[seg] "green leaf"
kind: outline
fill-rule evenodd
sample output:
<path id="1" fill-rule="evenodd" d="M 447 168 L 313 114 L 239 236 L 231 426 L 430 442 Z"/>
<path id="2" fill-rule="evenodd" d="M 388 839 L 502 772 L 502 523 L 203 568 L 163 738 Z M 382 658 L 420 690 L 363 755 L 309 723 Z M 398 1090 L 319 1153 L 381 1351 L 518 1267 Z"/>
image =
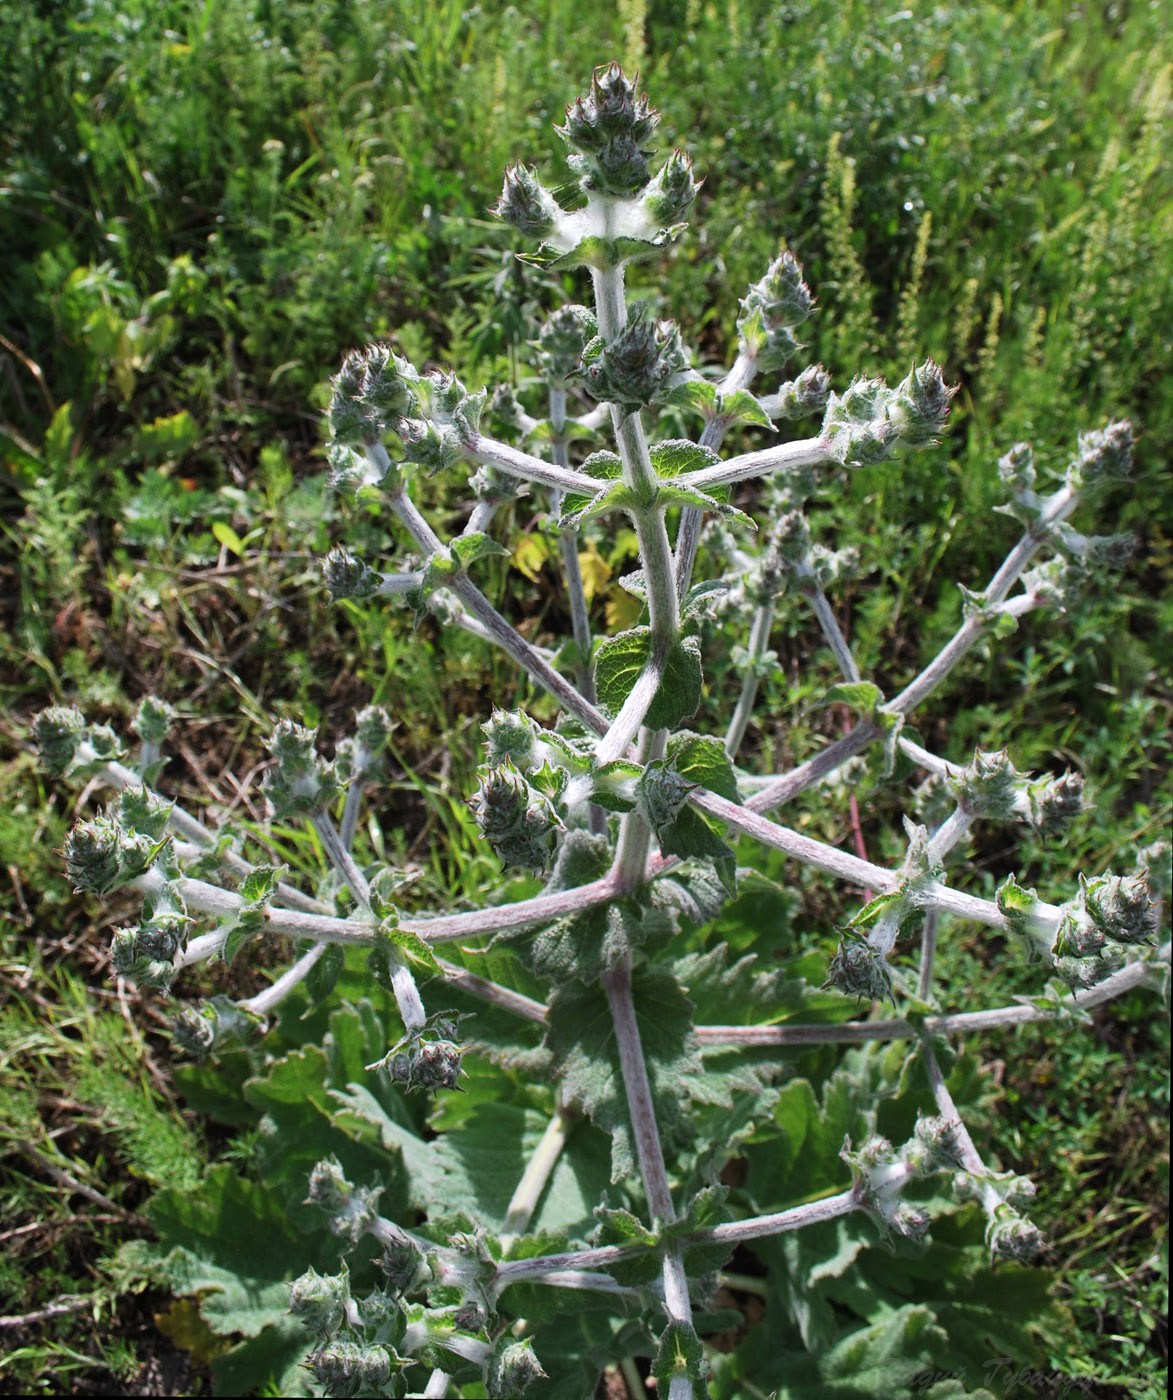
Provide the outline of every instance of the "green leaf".
<path id="1" fill-rule="evenodd" d="M 632 810 L 636 804 L 634 793 L 627 795 L 641 775 L 642 770 L 639 764 L 620 758 L 596 767 L 591 774 L 593 786 L 590 801 L 606 810 L 621 813 Z"/>
<path id="2" fill-rule="evenodd" d="M 213 521 L 210 528 L 217 541 L 237 557 L 243 556 L 245 549 L 245 544 L 232 527 L 224 521 Z"/>
<path id="3" fill-rule="evenodd" d="M 673 735 L 667 742 L 667 759 L 676 772 L 693 783 L 733 802 L 740 803 L 735 772 L 721 740 L 712 736 L 703 736 L 687 731 Z"/>
<path id="4" fill-rule="evenodd" d="M 247 908 L 261 908 L 273 895 L 287 871 L 287 866 L 275 866 L 266 864 L 254 867 L 243 877 L 240 883 L 239 892 Z"/>
<path id="5" fill-rule="evenodd" d="M 706 1381 L 707 1371 L 702 1343 L 692 1325 L 671 1321 L 661 1336 L 652 1365 L 652 1374 L 657 1380 L 657 1393 L 667 1394 L 674 1378 L 687 1377 L 691 1384 L 691 1392 L 695 1400 L 707 1400 L 709 1393 Z"/>
<path id="6" fill-rule="evenodd" d="M 563 509 L 558 521 L 558 528 L 562 530 L 576 529 L 586 521 L 611 510 L 632 507 L 637 503 L 630 488 L 620 480 L 601 489 L 592 497 L 588 498 L 577 493 L 568 493 L 563 502 Z"/>
<path id="7" fill-rule="evenodd" d="M 716 384 L 712 381 L 697 376 L 688 379 L 684 382 L 673 387 L 665 397 L 666 404 L 690 408 L 708 418 L 717 417 L 719 396 Z"/>
<path id="8" fill-rule="evenodd" d="M 679 482 L 667 482 L 657 486 L 655 498 L 657 503 L 666 506 L 680 506 L 717 514 L 728 521 L 754 530 L 758 527 L 752 517 L 717 496 Z"/>
<path id="9" fill-rule="evenodd" d="M 312 1005 L 324 1001 L 334 989 L 343 969 L 344 951 L 340 944 L 327 944 L 320 958 L 311 968 L 305 979 L 305 986 Z"/>
<path id="10" fill-rule="evenodd" d="M 510 551 L 482 531 L 460 536 L 452 541 L 451 551 L 461 569 L 466 571 L 470 564 L 484 557 L 495 556 L 509 557 Z"/>
<path id="11" fill-rule="evenodd" d="M 401 954 L 401 960 L 434 975 L 442 975 L 442 969 L 435 955 L 423 939 L 413 932 L 395 925 L 388 926 L 386 923 L 380 927 L 380 939 L 386 939 Z"/>
<path id="12" fill-rule="evenodd" d="M 644 722 L 650 728 L 673 728 L 694 713 L 700 704 L 703 680 L 701 668 L 699 643 L 695 637 L 685 637 L 678 641 L 666 658 L 660 683 Z M 602 644 L 596 654 L 595 665 L 596 687 L 600 702 L 613 712 L 618 712 L 647 664 L 651 654 L 652 634 L 648 627 L 638 627 L 618 634 Z"/>
<path id="13" fill-rule="evenodd" d="M 245 945 L 250 942 L 262 932 L 264 921 L 260 911 L 245 909 L 226 917 L 220 924 L 220 928 L 227 931 L 221 954 L 225 964 L 231 965 Z"/>
<path id="14" fill-rule="evenodd" d="M 545 1043 L 553 1052 L 568 1100 L 580 1103 L 595 1125 L 612 1138 L 612 1180 L 618 1182 L 635 1173 L 636 1164 L 618 1050 L 608 1001 L 601 986 L 570 983 L 558 987 L 551 996 Z M 684 1130 L 683 1111 L 690 1078 L 702 1068 L 692 1037 L 689 1003 L 673 977 L 663 970 L 641 966 L 633 975 L 633 994 L 639 1032 L 652 1091 L 656 1117 L 662 1133 Z"/>
<path id="15" fill-rule="evenodd" d="M 772 430 L 775 425 L 758 400 L 750 391 L 743 389 L 721 395 L 719 405 L 719 415 L 730 423 L 742 422 Z"/>
<path id="16" fill-rule="evenodd" d="M 673 439 L 652 444 L 649 450 L 652 464 L 657 476 L 663 478 L 672 478 L 681 476 L 688 472 L 716 465 L 720 459 L 714 450 L 685 439 Z"/>
<path id="17" fill-rule="evenodd" d="M 872 717 L 878 707 L 883 701 L 883 693 L 871 682 L 861 681 L 834 685 L 826 694 L 824 703 L 829 705 L 835 703 L 844 704 L 866 717 Z"/>

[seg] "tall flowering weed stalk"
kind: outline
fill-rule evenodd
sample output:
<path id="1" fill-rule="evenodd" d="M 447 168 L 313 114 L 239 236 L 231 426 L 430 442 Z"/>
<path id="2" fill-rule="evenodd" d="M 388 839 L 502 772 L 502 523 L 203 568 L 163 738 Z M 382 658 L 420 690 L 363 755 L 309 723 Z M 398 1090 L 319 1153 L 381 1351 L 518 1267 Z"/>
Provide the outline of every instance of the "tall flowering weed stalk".
<path id="1" fill-rule="evenodd" d="M 533 343 L 546 398 L 535 417 L 509 392 L 471 391 L 452 374 L 420 370 L 381 343 L 348 355 L 332 386 L 329 459 L 336 484 L 385 509 L 411 542 L 395 566 L 333 550 L 323 568 L 335 597 L 397 599 L 498 645 L 553 702 L 547 724 L 518 709 L 491 710 L 471 813 L 504 869 L 540 875 L 540 893 L 480 910 L 408 914 L 402 875 L 355 848 L 363 795 L 385 774 L 391 719 L 369 707 L 327 760 L 314 730 L 283 720 L 272 733 L 266 791 L 275 819 L 311 826 L 331 867 L 327 886 L 307 894 L 278 865 L 253 863 L 238 832 L 206 824 L 158 791 L 171 709 L 149 699 L 132 723 L 138 749 L 69 708 L 42 713 L 35 730 L 50 770 L 114 789 L 106 809 L 75 824 L 64 851 L 76 888 L 102 895 L 130 886 L 143 900 L 139 922 L 114 932 L 115 973 L 165 991 L 186 967 L 240 958 L 265 935 L 286 935 L 295 953 L 287 968 L 251 998 L 207 1000 L 180 1013 L 174 1038 L 197 1056 L 257 1035 L 295 989 L 316 1003 L 331 992 L 352 949 L 399 1016 L 346 1096 L 352 1121 L 417 1176 L 401 1219 L 380 1209 L 384 1180 L 351 1181 L 336 1158 L 314 1165 L 306 1187 L 352 1265 L 295 1279 L 290 1310 L 307 1328 L 305 1366 L 325 1395 L 591 1395 L 602 1367 L 647 1357 L 660 1396 L 738 1395 L 734 1364 L 704 1338 L 730 1319 L 713 1306 L 733 1253 L 861 1216 L 895 1251 L 923 1242 L 937 1213 L 979 1205 L 989 1254 L 1009 1270 L 1037 1255 L 1041 1236 L 1026 1214 L 1033 1185 L 984 1162 L 951 1095 L 946 1073 L 957 1036 L 1075 1014 L 1167 974 L 1168 945 L 1158 946 L 1158 904 L 1143 869 L 1091 873 L 1049 900 L 1009 876 L 992 899 L 969 891 L 959 848 L 972 824 L 1001 820 L 1055 833 L 1082 807 L 1080 776 L 1017 773 L 1005 752 L 979 752 L 963 767 L 930 753 L 907 732 L 907 721 L 981 639 L 1009 636 L 1034 610 L 1062 606 L 1090 572 L 1121 555 L 1125 541 L 1083 537 L 1068 522 L 1079 502 L 1129 467 L 1130 425 L 1083 434 L 1062 480 L 1045 490 L 1025 444 L 1010 449 L 999 469 L 1021 535 L 985 588 L 964 589 L 964 619 L 944 648 L 894 697 L 864 678 L 828 592 L 854 561 L 814 540 L 805 504 L 843 468 L 881 472 L 890 458 L 931 448 L 944 429 L 953 391 L 930 360 L 894 386 L 866 377 L 835 388 L 821 366 L 792 370 L 814 302 L 796 259 L 783 251 L 741 301 L 736 362 L 720 376 L 698 373 L 677 327 L 626 296 L 626 269 L 680 240 L 699 184 L 680 151 L 652 168 L 656 113 L 617 66 L 600 68 L 559 129 L 577 183 L 565 203 L 523 165 L 508 170 L 496 213 L 535 244 L 531 260 L 588 273 L 594 302 L 555 311 Z M 742 837 L 865 895 L 816 989 L 694 938 L 737 892 Z M 855 712 L 852 727 L 805 762 L 763 778 L 738 765 L 760 683 L 776 665 L 770 633 L 784 597 L 809 609 L 842 676 L 825 698 Z M 410 1095 L 458 1095 L 470 1048 L 527 1091 L 546 1116 L 541 1134 L 517 1135 L 510 1190 L 484 1186 L 474 1208 L 451 1206 L 444 1135 L 407 1147 Z M 904 817 L 904 858 L 889 867 L 798 832 L 777 816 L 798 795 L 849 780 L 853 762 L 870 753 L 883 770 L 915 769 L 935 795 L 931 820 Z M 481 559 L 510 552 L 492 532 L 504 506 L 526 492 L 543 506 L 559 540 L 572 633 L 556 653 L 525 639 L 475 582 Z M 865 1098 L 864 1135 L 843 1141 L 838 1180 L 807 1188 L 780 1112 L 788 1055 L 848 1045 L 842 1070 Z M 973 924 L 1012 937 L 1035 967 L 1036 994 L 1010 1004 L 944 1015 L 936 972 L 939 941 Z M 620 581 L 641 611 L 636 626 L 596 636 L 580 566 L 581 530 L 631 526 L 641 567 Z M 739 693 L 722 733 L 692 727 L 705 687 L 703 636 L 714 618 L 745 626 L 733 663 Z M 885 1043 L 936 1106 L 902 1142 L 876 1129 Z M 459 534 L 443 537 L 412 498 L 421 475 L 460 473 L 475 499 Z M 756 1135 L 792 1164 L 765 1200 L 730 1191 L 728 1165 Z M 873 1339 L 872 1382 L 891 1394 L 934 1350 Z M 604 1198 L 585 1201 L 566 1185 L 600 1143 L 610 1151 Z M 763 445 L 723 458 L 721 444 L 734 424 L 760 432 Z M 699 425 L 694 439 L 655 436 L 657 410 Z M 792 1318 L 813 1353 L 822 1324 L 796 1302 Z M 702 537 L 716 575 L 694 577 Z M 903 1300 L 895 1310 L 907 1332 L 918 1309 Z"/>

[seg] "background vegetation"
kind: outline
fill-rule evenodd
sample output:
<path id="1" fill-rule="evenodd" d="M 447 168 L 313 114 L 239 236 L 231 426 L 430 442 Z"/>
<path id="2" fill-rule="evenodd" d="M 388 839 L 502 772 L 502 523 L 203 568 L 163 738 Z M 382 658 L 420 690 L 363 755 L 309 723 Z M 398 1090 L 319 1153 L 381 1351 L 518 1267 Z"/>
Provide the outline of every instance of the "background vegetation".
<path id="1" fill-rule="evenodd" d="M 172 1073 L 163 1009 L 107 981 L 103 909 L 70 895 L 57 853 L 74 801 L 39 778 L 26 738 L 33 713 L 61 701 L 119 721 L 148 690 L 178 702 L 187 718 L 168 774 L 177 792 L 260 818 L 246 783 L 271 718 L 283 713 L 332 730 L 358 703 L 385 703 L 399 719 L 386 854 L 416 870 L 420 902 L 488 896 L 496 874 L 462 809 L 486 694 L 514 693 L 510 671 L 478 644 L 366 605 L 327 606 L 313 560 L 333 541 L 371 537 L 380 522 L 342 512 L 323 489 L 319 418 L 326 381 L 350 346 L 388 335 L 418 361 L 442 361 L 475 383 L 522 378 L 530 314 L 576 291 L 523 267 L 488 214 L 507 162 L 544 159 L 550 127 L 595 64 L 617 56 L 634 69 L 705 181 L 691 239 L 646 284 L 708 362 L 726 357 L 738 299 L 783 243 L 794 249 L 821 304 L 807 350 L 841 385 L 856 373 L 903 375 L 913 357 L 936 356 L 961 387 L 947 443 L 911 468 L 857 473 L 821 518 L 838 543 L 859 543 L 869 571 L 848 593 L 859 657 L 885 690 L 900 683 L 958 618 L 957 580 L 981 586 L 1014 529 L 991 511 L 999 453 L 1026 436 L 1046 463 L 1062 464 L 1079 430 L 1127 415 L 1138 426 L 1137 480 L 1111 497 L 1099 528 L 1134 531 L 1138 546 L 1120 583 L 970 667 L 922 719 L 927 742 L 953 757 L 1007 743 L 1019 767 L 1081 766 L 1097 806 L 1062 849 L 1033 852 L 1027 873 L 1042 880 L 1121 863 L 1169 829 L 1170 601 L 1173 280 L 1168 9 L 1158 4 L 991 3 L 619 3 L 605 17 L 557 0 L 535 12 L 487 0 L 472 9 L 450 0 L 8 0 L 0 9 L 0 701 L 0 1153 L 0 1315 L 34 1319 L 1 1331 L 0 1389 L 52 1393 L 189 1393 L 222 1345 L 188 1303 L 170 1301 L 131 1244 L 175 1223 L 177 1196 L 264 1166 L 260 1107 L 227 1109 L 242 1065 Z M 1097 1016 L 1094 1029 L 1022 1032 L 976 1051 L 1003 1060 L 996 1116 L 1003 1164 L 1036 1178 L 1058 1297 L 1076 1322 L 1052 1337 L 1050 1365 L 1111 1395 L 1157 1395 L 1166 1365 L 1167 1022 L 1141 997 Z M 779 666 L 755 740 L 765 763 L 804 753 L 829 718 L 810 704 L 826 678 L 798 666 L 812 639 L 799 616 L 779 622 Z M 538 632 L 563 630 L 562 605 L 538 532 L 496 585 Z M 633 547 L 623 534 L 593 540 L 595 607 L 615 618 L 623 595 L 611 582 Z M 827 903 L 791 931 L 790 953 L 825 941 L 839 911 Z M 811 807 L 802 819 L 837 840 L 836 815 Z M 318 853 L 291 844 L 282 857 L 312 872 Z M 978 857 L 994 880 L 1007 854 L 994 843 Z M 438 509 L 459 509 L 459 488 L 434 483 Z M 286 1049 L 315 1029 L 283 1027 Z M 886 856 L 881 824 L 864 835 Z"/>

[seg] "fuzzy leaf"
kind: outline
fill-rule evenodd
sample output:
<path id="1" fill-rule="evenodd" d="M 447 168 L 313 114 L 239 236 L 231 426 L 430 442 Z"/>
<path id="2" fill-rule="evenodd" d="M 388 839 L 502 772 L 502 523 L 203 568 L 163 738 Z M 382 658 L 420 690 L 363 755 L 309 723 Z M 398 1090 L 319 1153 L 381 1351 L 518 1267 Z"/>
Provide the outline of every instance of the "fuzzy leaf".
<path id="1" fill-rule="evenodd" d="M 559 987 L 551 997 L 545 1042 L 555 1055 L 555 1065 L 568 1099 L 581 1105 L 593 1122 L 612 1138 L 612 1180 L 617 1182 L 635 1173 L 636 1164 L 617 1045 L 607 997 L 600 986 L 571 983 Z M 702 1066 L 692 1039 L 689 1004 L 673 978 L 665 972 L 644 967 L 633 973 L 633 991 L 639 1032 L 650 1079 L 657 1121 L 663 1131 L 672 1131 L 680 1121 L 690 1079 Z"/>
<path id="2" fill-rule="evenodd" d="M 482 531 L 460 536 L 452 541 L 451 550 L 461 569 L 467 569 L 469 565 L 482 558 L 496 555 L 508 557 L 510 552 L 496 541 Z"/>
<path id="3" fill-rule="evenodd" d="M 702 469 L 716 464 L 720 460 L 715 451 L 686 439 L 672 439 L 652 444 L 649 450 L 652 465 L 659 478 L 674 478 L 688 472 Z"/>
<path id="4" fill-rule="evenodd" d="M 701 669 L 699 644 L 695 637 L 684 637 L 672 648 L 665 662 L 660 684 L 645 719 L 648 728 L 673 728 L 696 711 L 700 703 L 703 679 Z M 620 633 L 604 642 L 596 654 L 595 679 L 600 702 L 614 712 L 618 712 L 641 674 L 650 656 L 652 635 L 649 628 L 639 627 Z"/>

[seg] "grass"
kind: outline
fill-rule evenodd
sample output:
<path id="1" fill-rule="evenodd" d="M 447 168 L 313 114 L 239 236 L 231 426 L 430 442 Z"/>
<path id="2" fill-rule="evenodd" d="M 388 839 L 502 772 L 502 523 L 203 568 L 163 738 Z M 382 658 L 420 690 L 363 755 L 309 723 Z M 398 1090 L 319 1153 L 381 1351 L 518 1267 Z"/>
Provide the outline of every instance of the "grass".
<path id="1" fill-rule="evenodd" d="M 324 604 L 312 560 L 337 539 L 376 542 L 383 524 L 323 492 L 318 416 L 325 381 L 349 346 L 389 333 L 418 360 L 444 360 L 469 378 L 516 377 L 529 312 L 573 290 L 520 268 L 488 215 L 505 164 L 547 150 L 545 132 L 594 60 L 639 55 L 646 85 L 705 178 L 695 237 L 646 281 L 708 361 L 726 356 L 738 296 L 785 240 L 803 262 L 821 303 L 808 353 L 842 379 L 857 372 L 903 375 L 910 352 L 937 355 L 961 390 L 936 472 L 859 473 L 817 513 L 818 526 L 879 562 L 850 588 L 856 643 L 889 689 L 956 623 L 955 581 L 984 581 L 1014 527 L 992 516 L 996 457 L 1021 436 L 1059 466 L 1078 429 L 1129 414 L 1139 423 L 1138 481 L 1105 502 L 1105 518 L 1139 539 L 1123 579 L 1012 651 L 974 660 L 963 679 L 922 718 L 926 740 L 959 758 L 980 741 L 1038 769 L 1076 761 L 1101 778 L 1096 810 L 1063 851 L 1035 855 L 1038 881 L 1109 864 L 1168 830 L 1169 688 L 1160 663 L 1173 650 L 1170 343 L 1169 31 L 1160 7 L 987 4 L 892 10 L 850 3 L 625 5 L 603 20 L 556 2 L 538 20 L 500 3 L 354 4 L 93 0 L 81 7 L 10 0 L 0 12 L 0 226 L 11 272 L 0 284 L 0 865 L 9 873 L 0 913 L 4 1210 L 3 1313 L 20 1314 L 81 1292 L 87 1305 L 24 1329 L 0 1366 L 1 1387 L 84 1394 L 131 1382 L 159 1345 L 143 1303 L 107 1264 L 150 1191 L 224 1146 L 178 1112 L 153 1019 L 138 1040 L 105 976 L 101 913 L 70 896 L 58 865 L 68 806 L 36 776 L 25 741 L 32 713 L 62 700 L 120 719 L 144 691 L 168 695 L 191 717 L 168 778 L 195 802 L 246 803 L 226 776 L 255 766 L 270 718 L 287 713 L 334 731 L 357 704 L 415 697 L 396 736 L 387 855 L 415 870 L 419 900 L 476 898 L 494 878 L 462 805 L 483 694 L 513 695 L 509 670 L 481 647 L 366 606 Z M 1056 1350 L 1055 1366 L 1132 1388 L 1160 1362 L 1167 1044 L 1150 1024 L 1129 1047 L 1123 1010 L 1076 1043 L 1043 1036 L 1001 1049 L 1021 1168 L 1039 1174 L 1067 1298 L 1102 1328 Z M 774 684 L 760 749 L 800 749 L 823 723 L 809 678 Z M 540 565 L 493 580 L 541 630 L 560 631 L 562 602 Z M 781 616 L 775 644 L 785 664 L 801 653 L 805 619 Z M 624 540 L 598 539 L 607 567 L 622 568 Z M 604 579 L 596 607 L 615 610 L 624 595 Z"/>

